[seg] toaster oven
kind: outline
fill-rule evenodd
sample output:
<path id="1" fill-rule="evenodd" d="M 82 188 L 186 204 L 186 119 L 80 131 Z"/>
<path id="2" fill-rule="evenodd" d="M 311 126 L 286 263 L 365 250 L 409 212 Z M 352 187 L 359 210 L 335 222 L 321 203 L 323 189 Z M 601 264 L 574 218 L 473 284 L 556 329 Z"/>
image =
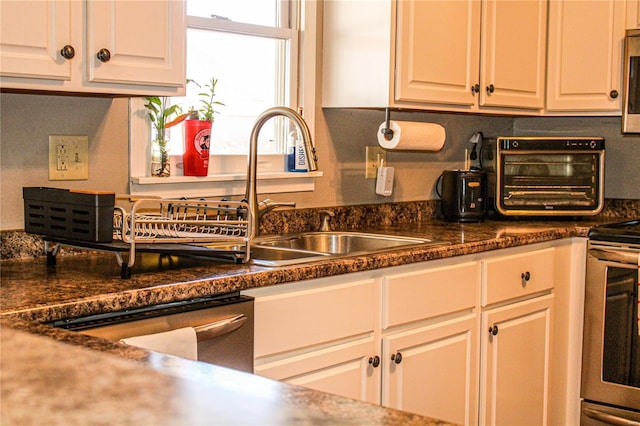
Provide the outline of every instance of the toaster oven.
<path id="1" fill-rule="evenodd" d="M 480 154 L 481 166 L 487 173 L 488 193 L 488 212 L 506 216 L 587 216 L 599 214 L 604 205 L 604 184 L 605 140 L 600 137 L 523 137 L 509 136 L 483 140 Z"/>

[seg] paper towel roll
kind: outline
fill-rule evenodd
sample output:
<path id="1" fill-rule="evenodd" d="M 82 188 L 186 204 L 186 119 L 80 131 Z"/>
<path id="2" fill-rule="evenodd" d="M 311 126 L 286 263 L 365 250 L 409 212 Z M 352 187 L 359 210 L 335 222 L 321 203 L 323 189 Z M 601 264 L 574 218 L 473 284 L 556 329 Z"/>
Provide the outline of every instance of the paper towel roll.
<path id="1" fill-rule="evenodd" d="M 445 141 L 446 135 L 444 127 L 438 124 L 432 123 L 401 121 L 396 121 L 390 120 L 390 127 L 394 134 L 391 140 L 386 140 L 381 131 L 387 126 L 385 121 L 379 127 L 377 137 L 380 146 L 386 149 L 405 150 L 438 151 L 443 147 Z"/>

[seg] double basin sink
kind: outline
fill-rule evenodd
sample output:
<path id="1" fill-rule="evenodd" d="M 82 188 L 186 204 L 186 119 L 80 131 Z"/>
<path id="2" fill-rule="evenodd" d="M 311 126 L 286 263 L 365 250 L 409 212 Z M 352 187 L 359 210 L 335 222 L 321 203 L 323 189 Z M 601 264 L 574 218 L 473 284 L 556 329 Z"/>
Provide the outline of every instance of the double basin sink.
<path id="1" fill-rule="evenodd" d="M 324 259 L 360 254 L 366 254 L 414 246 L 430 246 L 447 244 L 446 242 L 436 241 L 429 239 L 403 236 L 344 231 L 342 232 L 310 232 L 277 236 L 267 236 L 254 239 L 251 246 L 251 261 L 255 264 L 269 266 L 281 266 L 301 263 Z"/>

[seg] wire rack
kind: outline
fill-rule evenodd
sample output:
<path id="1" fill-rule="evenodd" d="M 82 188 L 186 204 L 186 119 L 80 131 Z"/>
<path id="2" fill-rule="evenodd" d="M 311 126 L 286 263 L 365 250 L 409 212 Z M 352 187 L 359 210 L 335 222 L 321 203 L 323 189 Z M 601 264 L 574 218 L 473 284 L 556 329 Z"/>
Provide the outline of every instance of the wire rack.
<path id="1" fill-rule="evenodd" d="M 122 207 L 114 207 L 114 239 L 130 244 L 141 243 L 164 243 L 181 242 L 196 243 L 217 242 L 234 243 L 244 245 L 249 243 L 249 232 L 252 220 L 248 204 L 243 201 L 210 200 L 202 199 L 196 201 L 173 199 L 140 199 L 133 204 L 130 213 L 126 213 Z"/>
<path id="2" fill-rule="evenodd" d="M 122 278 L 128 278 L 135 263 L 137 245 L 143 245 L 144 251 L 150 251 L 150 247 L 161 244 L 188 244 L 192 247 L 199 245 L 205 246 L 206 256 L 212 257 L 229 258 L 245 263 L 250 260 L 250 232 L 253 219 L 248 203 L 244 201 L 235 201 L 203 199 L 195 200 L 171 199 L 139 199 L 132 206 L 128 214 L 123 207 L 115 206 L 113 217 L 113 240 L 124 244 L 129 254 L 126 263 L 119 251 L 115 252 L 121 271 Z M 174 251 L 172 246 L 165 250 Z M 175 249 L 176 253 L 182 249 Z"/>

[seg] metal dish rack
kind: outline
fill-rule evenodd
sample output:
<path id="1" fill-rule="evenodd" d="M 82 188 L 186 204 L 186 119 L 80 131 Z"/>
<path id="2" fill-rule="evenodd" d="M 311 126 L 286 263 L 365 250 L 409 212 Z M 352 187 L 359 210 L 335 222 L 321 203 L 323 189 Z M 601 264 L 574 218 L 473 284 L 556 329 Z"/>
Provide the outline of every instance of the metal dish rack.
<path id="1" fill-rule="evenodd" d="M 47 238 L 57 244 L 52 249 L 45 240 L 48 263 L 55 265 L 55 256 L 60 245 L 115 252 L 121 271 L 122 278 L 129 278 L 136 259 L 136 250 L 142 251 L 175 254 L 183 253 L 228 259 L 244 263 L 250 261 L 250 233 L 254 219 L 247 201 L 236 201 L 201 199 L 197 200 L 174 199 L 140 199 L 134 202 L 128 214 L 123 207 L 115 206 L 113 214 L 113 243 L 106 243 L 70 241 L 57 238 Z M 128 258 L 125 263 L 122 252 L 128 252 Z"/>

